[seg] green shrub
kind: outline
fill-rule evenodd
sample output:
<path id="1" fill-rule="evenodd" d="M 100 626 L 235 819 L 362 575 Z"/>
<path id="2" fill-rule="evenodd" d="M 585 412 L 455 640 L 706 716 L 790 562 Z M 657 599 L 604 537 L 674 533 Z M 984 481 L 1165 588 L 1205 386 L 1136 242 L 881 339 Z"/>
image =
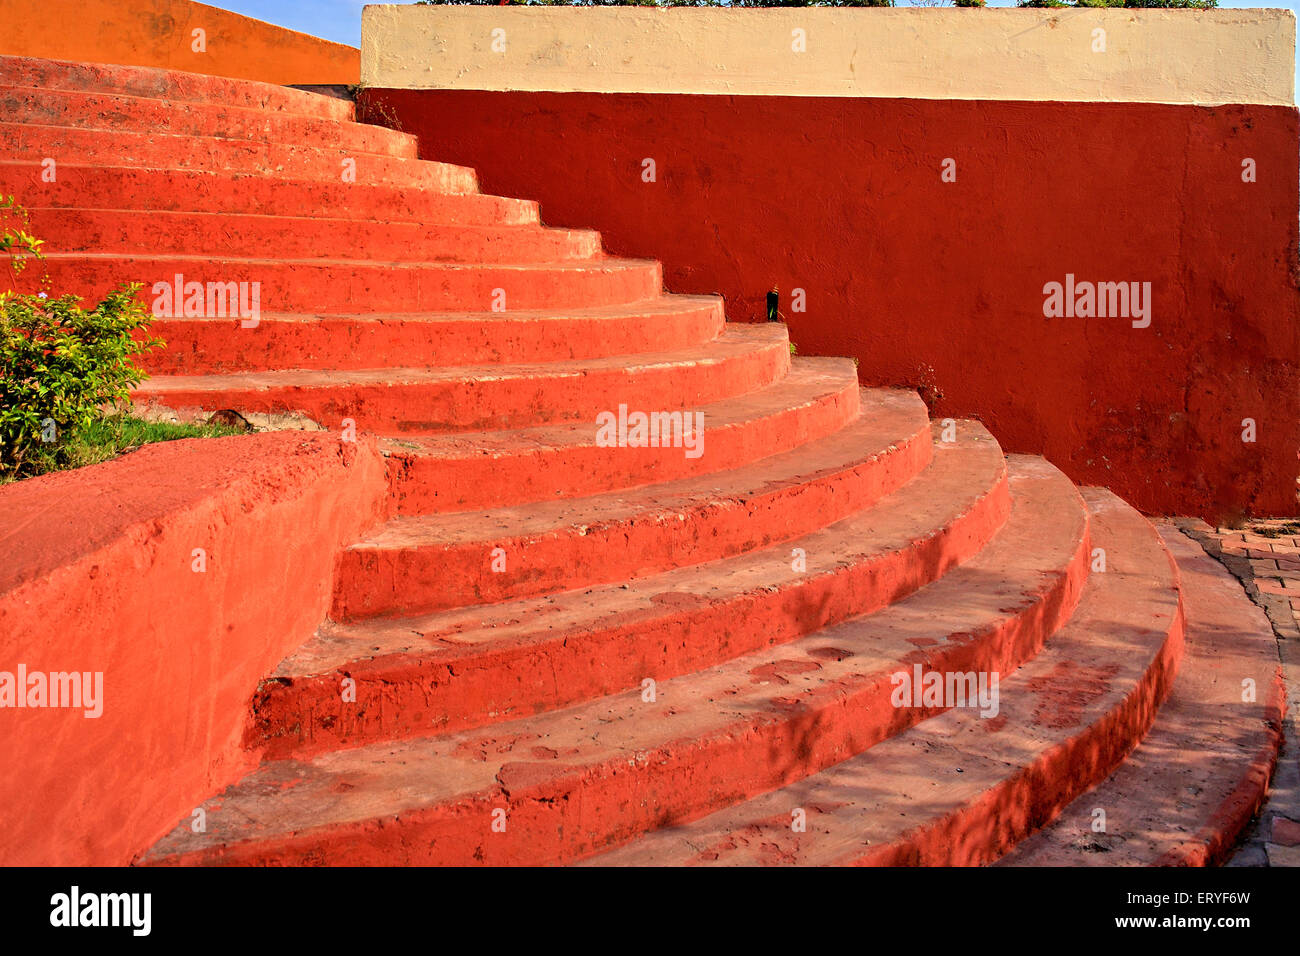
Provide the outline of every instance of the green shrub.
<path id="1" fill-rule="evenodd" d="M 68 464 L 79 434 L 112 413 L 146 375 L 131 362 L 133 357 L 163 344 L 157 339 L 135 333 L 146 331 L 153 318 L 137 297 L 139 284 L 118 287 L 91 310 L 82 310 L 78 296 L 64 295 L 53 299 L 46 293 L 0 292 L 0 477 L 18 477 L 35 474 Z M 0 250 L 9 254 L 9 265 L 15 277 L 33 260 L 41 260 L 40 242 L 26 232 L 27 214 L 9 196 L 0 201 Z"/>
<path id="2" fill-rule="evenodd" d="M 42 258 L 40 250 L 44 243 L 26 231 L 29 224 L 29 218 L 25 209 L 17 203 L 14 197 L 0 195 L 0 252 L 8 256 L 12 272 L 17 276 L 25 267 L 29 257 L 38 259 Z"/>

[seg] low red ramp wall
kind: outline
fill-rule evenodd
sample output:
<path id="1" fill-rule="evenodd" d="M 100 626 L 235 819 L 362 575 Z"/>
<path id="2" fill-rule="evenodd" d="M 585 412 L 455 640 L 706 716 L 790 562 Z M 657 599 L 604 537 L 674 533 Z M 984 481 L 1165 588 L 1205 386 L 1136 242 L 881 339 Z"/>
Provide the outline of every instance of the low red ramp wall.
<path id="1" fill-rule="evenodd" d="M 0 701 L 24 671 L 27 701 L 47 706 L 0 707 L 0 865 L 123 865 L 189 814 L 193 807 L 242 776 L 257 760 L 240 746 L 250 699 L 260 680 L 311 633 L 325 616 L 338 551 L 378 519 L 385 488 L 382 460 L 372 446 L 340 443 L 336 437 L 291 432 L 155 444 L 104 464 L 0 487 L 0 553 L 9 556 L 0 569 Z M 102 696 L 81 706 L 53 706 L 31 674 L 102 674 Z M 59 702 L 73 703 L 65 681 Z"/>

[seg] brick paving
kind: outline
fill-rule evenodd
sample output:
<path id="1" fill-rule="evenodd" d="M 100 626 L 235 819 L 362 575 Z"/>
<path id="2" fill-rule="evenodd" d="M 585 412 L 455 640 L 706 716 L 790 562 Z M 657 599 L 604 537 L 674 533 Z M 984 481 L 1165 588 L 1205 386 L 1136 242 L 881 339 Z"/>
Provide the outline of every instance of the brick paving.
<path id="1" fill-rule="evenodd" d="M 1276 634 L 1286 687 L 1287 713 L 1284 722 L 1284 742 L 1264 806 L 1242 838 L 1227 866 L 1300 866 L 1300 739 L 1297 716 L 1300 705 L 1300 519 L 1253 520 L 1241 528 L 1213 528 L 1201 521 L 1180 518 L 1174 523 L 1237 576 L 1251 599 L 1265 610 Z"/>

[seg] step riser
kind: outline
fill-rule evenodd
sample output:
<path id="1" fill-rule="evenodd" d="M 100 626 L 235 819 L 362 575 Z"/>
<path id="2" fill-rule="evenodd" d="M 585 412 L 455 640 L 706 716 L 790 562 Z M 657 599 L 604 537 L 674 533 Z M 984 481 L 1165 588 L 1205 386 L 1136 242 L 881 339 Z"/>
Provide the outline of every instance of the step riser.
<path id="1" fill-rule="evenodd" d="M 933 536 L 837 571 L 801 579 L 797 587 L 755 590 L 740 600 L 714 603 L 703 597 L 685 597 L 679 610 L 649 619 L 616 620 L 604 627 L 567 636 L 561 645 L 474 649 L 405 662 L 399 667 L 380 659 L 351 666 L 346 674 L 357 682 L 357 701 L 375 701 L 363 710 L 342 704 L 338 689 L 342 673 L 296 680 L 290 687 L 271 680 L 258 693 L 247 739 L 250 746 L 265 744 L 274 756 L 353 746 L 384 739 L 456 731 L 551 710 L 638 686 L 649 671 L 659 679 L 689 673 L 764 647 L 782 644 L 899 601 L 977 553 L 1006 519 L 1011 506 L 1005 475 L 973 508 Z M 1067 612 L 1082 577 L 1081 550 L 1055 597 L 1043 604 Z M 886 722 L 899 719 L 886 694 Z M 302 728 L 311 728 L 312 738 L 303 740 Z"/>
<path id="2" fill-rule="evenodd" d="M 30 208 L 31 231 L 45 241 L 46 252 L 89 252 L 134 255 L 188 255 L 200 251 L 216 256 L 299 259 L 356 256 L 378 261 L 437 261 L 471 263 L 528 263 L 589 260 L 601 253 L 598 233 L 541 228 L 445 226 L 367 221 L 143 212 Z"/>
<path id="3" fill-rule="evenodd" d="M 577 265 L 573 268 L 549 268 L 544 264 L 529 268 L 428 263 L 396 264 L 327 261 L 245 262 L 236 260 L 84 256 L 55 254 L 23 274 L 24 284 L 35 283 L 42 270 L 50 275 L 53 289 L 77 294 L 96 301 L 121 283 L 141 283 L 140 300 L 157 315 L 165 306 L 153 287 L 159 282 L 174 285 L 176 275 L 183 275 L 185 283 L 248 283 L 246 297 L 250 303 L 256 282 L 260 313 L 405 313 L 435 311 L 489 311 L 504 291 L 505 311 L 524 309 L 559 309 L 612 306 L 643 302 L 662 293 L 658 266 Z M 257 333 L 254 326 L 240 332 Z"/>
<path id="4" fill-rule="evenodd" d="M 378 367 L 479 365 L 563 361 L 691 347 L 707 343 L 722 332 L 724 321 L 720 302 L 699 309 L 653 316 L 654 324 L 630 311 L 627 320 L 561 318 L 510 323 L 489 312 L 480 320 L 429 321 L 405 320 L 400 316 L 360 322 L 342 317 L 324 317 L 314 320 L 284 320 L 263 318 L 251 338 L 237 321 L 156 319 L 150 332 L 168 342 L 168 348 L 152 352 L 140 365 L 153 374 L 194 375 L 282 369 L 346 370 Z"/>
<path id="5" fill-rule="evenodd" d="M 322 385 L 318 387 L 293 387 L 186 390 L 177 388 L 157 389 L 148 381 L 133 394 L 137 404 L 162 406 L 176 411 L 233 409 L 242 413 L 278 414 L 298 411 L 329 430 L 341 430 L 343 419 L 352 419 L 357 431 L 388 435 L 432 435 L 453 432 L 519 428 L 590 418 L 594 435 L 596 414 L 625 402 L 633 407 L 668 410 L 719 400 L 769 385 L 787 372 L 790 357 L 784 345 L 779 343 L 727 358 L 715 364 L 642 368 L 634 375 L 627 370 L 597 370 L 585 376 L 519 377 L 467 381 Z"/>
<path id="6" fill-rule="evenodd" d="M 689 564 L 697 564 L 746 552 L 800 536 L 866 508 L 899 488 L 929 463 L 932 445 L 927 427 L 893 446 L 881 457 L 806 483 L 759 493 L 744 499 L 721 498 L 658 520 L 611 522 L 588 528 L 569 528 L 542 536 L 502 536 L 499 540 L 399 549 L 352 547 L 340 559 L 331 616 L 340 621 L 436 611 L 463 606 L 486 604 L 642 577 Z M 506 556 L 506 571 L 492 572 L 492 554 L 500 547 Z"/>
<path id="7" fill-rule="evenodd" d="M 1066 741 L 1041 754 L 1029 768 L 1001 782 L 995 789 L 984 794 L 977 805 L 965 807 L 938 823 L 911 833 L 906 841 L 877 847 L 843 860 L 841 865 L 884 866 L 983 866 L 996 861 L 1021 841 L 1054 819 L 1069 803 L 1106 779 L 1121 763 L 1148 732 L 1160 707 L 1170 694 L 1184 647 L 1184 620 L 1181 600 L 1178 612 L 1160 650 L 1138 684 L 1117 708 Z"/>
<path id="8" fill-rule="evenodd" d="M 0 152 L 9 160 L 37 165 L 47 158 L 68 164 L 130 166 L 153 168 L 210 170 L 226 173 L 245 173 L 269 177 L 345 183 L 344 175 L 354 175 L 357 183 L 395 185 L 457 194 L 477 192 L 477 180 L 473 170 L 452 165 L 342 150 L 328 146 L 288 145 L 250 141 L 80 129 L 71 127 L 39 126 L 0 122 Z"/>
<path id="9" fill-rule="evenodd" d="M 1105 781 L 1079 797 L 1048 825 L 998 860 L 997 866 L 1216 866 L 1225 863 L 1268 794 L 1270 780 L 1284 736 L 1285 694 L 1276 636 L 1263 609 L 1252 603 L 1236 578 L 1190 536 L 1165 521 L 1158 532 L 1178 567 L 1185 620 L 1184 652 L 1173 688 L 1141 743 Z M 1100 834 L 1093 827 L 1096 807 L 1106 808 L 1108 826 Z M 1244 680 L 1255 681 L 1256 701 L 1243 701 Z M 1178 800 L 1161 799 L 1176 792 Z"/>
<path id="10" fill-rule="evenodd" d="M 214 104 L 177 102 L 99 93 L 22 88 L 0 84 L 0 113 L 8 122 L 112 131 L 198 136 L 280 143 L 326 143 L 339 149 L 411 159 L 417 157 L 418 145 L 415 137 L 382 127 Z"/>
<path id="11" fill-rule="evenodd" d="M 16 195 L 24 205 L 73 208 L 211 212 L 216 213 L 271 215 L 462 225 L 527 225 L 539 223 L 537 204 L 528 201 L 471 193 L 447 193 L 405 189 L 366 183 L 316 182 L 258 175 L 117 166 L 80 166 L 60 160 L 53 184 L 42 180 L 43 169 L 38 162 L 0 162 L 0 192 Z"/>
<path id="12" fill-rule="evenodd" d="M 706 415 L 705 427 L 706 457 L 693 461 L 684 457 L 679 449 L 627 448 L 618 457 L 595 445 L 502 455 L 471 454 L 461 458 L 434 458 L 394 451 L 388 454 L 389 499 L 392 514 L 433 514 L 587 495 L 737 467 L 829 435 L 854 418 L 860 409 L 857 384 L 853 383 L 816 401 L 726 428 L 710 428 Z"/>
<path id="13" fill-rule="evenodd" d="M 344 121 L 353 120 L 354 107 L 351 101 L 313 94 L 265 83 L 142 67 L 0 56 L 0 84 L 88 92 L 113 92 L 139 97 L 185 102 L 210 103 Z"/>

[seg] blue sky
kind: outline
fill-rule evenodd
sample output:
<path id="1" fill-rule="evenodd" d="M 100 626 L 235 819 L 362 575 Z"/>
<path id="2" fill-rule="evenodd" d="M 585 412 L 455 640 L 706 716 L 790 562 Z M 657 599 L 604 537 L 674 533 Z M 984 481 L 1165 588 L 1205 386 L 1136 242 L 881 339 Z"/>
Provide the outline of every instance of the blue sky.
<path id="1" fill-rule="evenodd" d="M 361 11 L 368 0 L 207 0 L 210 4 L 303 32 L 359 47 Z M 1284 7 L 1295 11 L 1300 3 L 1262 2 L 1247 0 L 1220 0 L 1220 6 L 1233 8 Z M 1014 6 L 1014 0 L 990 0 L 991 6 Z M 896 0 L 902 5 L 907 5 L 907 0 Z"/>

